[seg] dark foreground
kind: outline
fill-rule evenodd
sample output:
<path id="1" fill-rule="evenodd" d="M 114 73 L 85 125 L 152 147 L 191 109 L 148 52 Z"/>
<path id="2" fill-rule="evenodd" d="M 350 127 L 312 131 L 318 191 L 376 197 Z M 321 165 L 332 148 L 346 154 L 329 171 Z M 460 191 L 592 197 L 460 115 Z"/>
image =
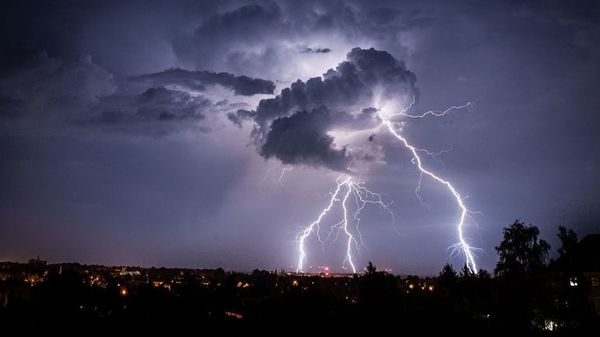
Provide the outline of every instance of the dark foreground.
<path id="1" fill-rule="evenodd" d="M 2 263 L 0 322 L 4 336 L 49 334 L 86 336 L 139 335 L 195 336 L 244 334 L 249 335 L 332 334 L 364 332 L 373 335 L 399 335 L 411 332 L 424 333 L 504 335 L 511 333 L 546 336 L 594 335 L 598 330 L 599 319 L 592 304 L 588 300 L 591 284 L 580 283 L 575 286 L 563 286 L 561 274 L 547 270 L 534 276 L 494 278 L 484 271 L 475 276 L 466 270 L 458 274 L 448 266 L 436 278 L 401 277 L 377 271 L 371 265 L 364 274 L 350 276 L 300 275 L 261 271 L 245 274 L 211 270 L 85 266 L 76 264 L 46 265 L 41 261 L 33 260 L 27 264 Z"/>
<path id="2" fill-rule="evenodd" d="M 441 334 L 448 336 L 478 334 L 484 336 L 600 336 L 600 234 L 589 235 L 579 241 L 575 232 L 560 226 L 557 235 L 561 242 L 557 260 L 549 260 L 550 244 L 538 238 L 539 229 L 517 221 L 503 230 L 503 239 L 496 248 L 499 258 L 493 277 L 484 270 L 474 273 L 465 267 L 458 273 L 448 264 L 436 277 L 398 276 L 379 271 L 370 263 L 363 274 L 347 275 L 303 275 L 255 270 L 252 274 L 226 272 L 222 269 L 210 270 L 91 266 L 72 264 L 49 265 L 39 259 L 24 263 L 0 262 L 0 336 L 56 335 L 89 336 L 130 335 L 135 336 L 174 336 L 289 335 L 363 333 L 369 336 L 387 336 L 411 333 Z"/>

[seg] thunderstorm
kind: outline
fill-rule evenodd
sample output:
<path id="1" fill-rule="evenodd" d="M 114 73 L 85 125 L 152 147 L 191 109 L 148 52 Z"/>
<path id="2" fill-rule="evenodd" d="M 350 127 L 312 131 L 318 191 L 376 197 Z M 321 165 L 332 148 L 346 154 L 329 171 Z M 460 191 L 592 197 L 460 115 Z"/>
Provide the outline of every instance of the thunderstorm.
<path id="1" fill-rule="evenodd" d="M 358 251 L 362 238 L 359 228 L 361 210 L 368 204 L 373 204 L 386 210 L 394 221 L 394 215 L 387 204 L 383 201 L 380 194 L 371 191 L 365 187 L 364 182 L 360 182 L 349 176 L 345 175 L 336 178 L 336 189 L 331 194 L 328 204 L 314 221 L 300 231 L 296 236 L 298 255 L 297 272 L 304 272 L 307 255 L 306 241 L 313 233 L 322 244 L 326 241 L 322 240 L 320 234 L 320 228 L 325 217 L 337 204 L 341 205 L 343 218 L 333 225 L 327 239 L 335 232 L 335 239 L 341 231 L 346 236 L 345 257 L 342 265 L 343 269 L 349 267 L 356 274 L 356 267 L 353 256 L 353 251 Z M 423 165 L 419 152 L 423 152 L 429 155 L 434 156 L 442 152 L 435 153 L 428 150 L 415 147 L 401 134 L 401 127 L 396 126 L 404 122 L 394 122 L 394 118 L 402 117 L 407 118 L 443 117 L 452 111 L 469 107 L 471 102 L 457 106 L 453 106 L 442 111 L 429 111 L 415 115 L 408 113 L 416 101 L 414 95 L 411 104 L 397 112 L 388 112 L 384 109 L 379 109 L 377 116 L 382 122 L 376 129 L 384 128 L 409 151 L 419 172 L 419 179 L 417 184 L 416 193 L 421 201 L 419 193 L 423 174 L 444 186 L 450 192 L 460 212 L 456 226 L 459 242 L 451 246 L 455 250 L 462 252 L 467 268 L 473 273 L 477 274 L 478 268 L 475 259 L 475 252 L 477 248 L 471 246 L 466 239 L 465 232 L 466 222 L 471 212 L 464 203 L 464 199 L 453 184 L 448 180 L 434 173 Z M 355 208 L 351 219 L 349 215 L 349 201 L 353 196 L 355 203 Z M 279 181 L 287 171 L 284 167 Z"/>

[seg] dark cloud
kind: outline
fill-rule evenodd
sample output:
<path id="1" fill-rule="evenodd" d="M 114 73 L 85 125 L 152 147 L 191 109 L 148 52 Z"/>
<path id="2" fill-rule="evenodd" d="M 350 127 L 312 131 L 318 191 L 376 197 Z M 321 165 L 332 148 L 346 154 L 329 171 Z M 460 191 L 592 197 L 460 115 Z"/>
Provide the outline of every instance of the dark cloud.
<path id="1" fill-rule="evenodd" d="M 340 59 L 351 48 L 356 46 L 386 49 L 390 46 L 394 46 L 396 55 L 404 56 L 404 46 L 399 46 L 399 33 L 425 28 L 433 22 L 432 14 L 405 3 L 402 10 L 384 5 L 374 8 L 359 2 L 350 1 L 320 2 L 308 1 L 301 4 L 288 2 L 274 2 L 266 1 L 255 4 L 247 4 L 240 6 L 231 6 L 212 13 L 207 18 L 198 21 L 196 28 L 179 36 L 174 40 L 173 49 L 178 58 L 191 67 L 215 69 L 248 74 L 276 80 L 293 81 L 299 78 L 308 78 L 319 74 L 335 64 L 334 58 Z M 305 62 L 304 68 L 290 65 Z"/>
<path id="2" fill-rule="evenodd" d="M 238 109 L 237 111 L 228 113 L 227 118 L 236 125 L 236 126 L 241 127 L 243 122 L 247 120 L 252 120 L 255 116 L 255 111 L 248 110 L 242 109 Z"/>
<path id="3" fill-rule="evenodd" d="M 105 123 L 112 124 L 125 122 L 130 123 L 137 121 L 157 121 L 180 120 L 197 120 L 205 118 L 203 111 L 212 105 L 211 101 L 202 97 L 194 97 L 187 93 L 180 91 L 167 89 L 163 87 L 152 87 L 137 95 L 122 95 L 116 94 L 103 98 L 94 109 L 99 112 L 99 121 Z"/>
<path id="4" fill-rule="evenodd" d="M 256 125 L 253 134 L 261 149 L 260 153 L 267 158 L 274 156 L 287 164 L 302 164 L 326 166 L 334 170 L 347 170 L 348 159 L 343 150 L 335 150 L 332 138 L 325 133 L 334 128 L 345 128 L 358 129 L 372 126 L 377 112 L 372 106 L 375 93 L 384 97 L 396 95 L 417 95 L 416 76 L 406 68 L 404 64 L 385 51 L 379 51 L 372 48 L 368 49 L 354 48 L 347 55 L 347 60 L 341 63 L 335 69 L 330 69 L 321 77 L 312 78 L 305 82 L 298 80 L 274 98 L 261 100 L 257 108 L 255 118 Z M 302 125 L 297 130 L 289 125 L 297 119 Z M 305 146 L 310 137 L 316 137 L 311 146 Z M 297 110 L 289 119 L 281 118 Z M 293 142 L 299 142 L 294 147 Z M 313 111 L 309 113 L 302 110 Z"/>
<path id="5" fill-rule="evenodd" d="M 43 127 L 52 120 L 71 125 L 88 126 L 101 125 L 126 132 L 158 134 L 165 134 L 198 127 L 197 122 L 205 120 L 208 114 L 232 114 L 246 104 L 221 100 L 216 103 L 197 92 L 206 90 L 210 86 L 219 85 L 232 90 L 235 95 L 247 95 L 272 93 L 274 86 L 270 81 L 225 73 L 217 73 L 205 71 L 190 71 L 174 68 L 159 72 L 126 78 L 118 78 L 95 63 L 90 56 L 85 56 L 66 60 L 49 56 L 45 51 L 33 50 L 24 50 L 21 58 L 4 71 L 0 77 L 0 121 L 9 122 L 26 118 L 35 122 L 36 127 Z M 210 126 L 201 126 L 201 130 L 208 130 Z M 240 120 L 243 114 L 238 113 Z"/>
<path id="6" fill-rule="evenodd" d="M 280 7 L 276 3 L 272 3 L 265 5 L 254 5 L 256 4 L 242 6 L 232 11 L 226 12 L 221 15 L 215 15 L 211 17 L 193 31 L 196 35 L 209 37 L 214 40 L 220 40 L 223 34 L 228 34 L 233 31 L 240 38 L 245 38 L 260 39 L 260 34 L 278 26 L 282 21 L 284 17 Z"/>
<path id="7" fill-rule="evenodd" d="M 54 114 L 66 115 L 77 109 L 83 109 L 98 102 L 100 97 L 111 94 L 117 90 L 113 75 L 108 72 L 93 62 L 91 57 L 87 56 L 66 60 L 49 57 L 43 50 L 29 53 L 27 58 L 7 72 L 0 79 L 0 96 L 7 110 L 3 113 L 17 117 L 23 117 L 30 115 L 50 117 Z"/>
<path id="8" fill-rule="evenodd" d="M 223 72 L 217 73 L 206 71 L 192 71 L 176 68 L 172 68 L 161 72 L 142 75 L 131 78 L 131 80 L 136 81 L 148 82 L 154 85 L 166 86 L 167 85 L 176 85 L 189 88 L 193 90 L 204 91 L 207 85 L 220 85 L 233 90 L 235 94 L 248 96 L 256 94 L 272 94 L 275 88 L 273 82 L 267 80 L 255 78 L 251 78 L 247 76 L 236 76 L 232 74 Z"/>
<path id="9" fill-rule="evenodd" d="M 177 37 L 173 42 L 173 50 L 179 59 L 191 67 L 202 69 L 210 69 L 249 74 L 245 71 L 251 70 L 250 75 L 265 77 L 265 72 L 272 76 L 274 72 L 256 71 L 260 69 L 275 69 L 279 67 L 280 50 L 275 46 L 269 45 L 269 41 L 279 43 L 271 38 L 275 36 L 284 35 L 293 30 L 291 22 L 287 22 L 280 6 L 273 3 L 268 3 L 264 5 L 253 4 L 237 7 L 232 10 L 214 14 L 198 23 L 193 31 L 184 33 Z"/>
<path id="10" fill-rule="evenodd" d="M 323 54 L 331 52 L 331 49 L 327 48 L 311 48 L 309 47 L 302 50 L 301 53 L 312 53 Z"/>
<path id="11" fill-rule="evenodd" d="M 349 160 L 346 154 L 346 149 L 333 149 L 333 137 L 326 134 L 332 124 L 331 114 L 325 107 L 308 111 L 299 111 L 288 117 L 280 117 L 273 122 L 265 142 L 260 149 L 260 154 L 266 158 L 277 157 L 282 163 L 295 165 L 297 164 L 327 167 L 339 171 L 347 171 Z"/>
<path id="12" fill-rule="evenodd" d="M 305 82 L 298 80 L 288 88 L 283 89 L 279 95 L 274 98 L 264 99 L 260 101 L 256 111 L 257 135 L 261 136 L 267 131 L 268 123 L 279 116 L 284 116 L 294 109 L 309 109 L 324 106 L 333 111 L 360 111 L 364 108 L 370 108 L 376 90 L 380 90 L 382 96 L 403 95 L 415 95 L 419 92 L 416 87 L 416 76 L 408 70 L 403 62 L 396 59 L 386 51 L 380 51 L 373 48 L 368 49 L 354 48 L 347 55 L 347 60 L 340 63 L 335 69 L 330 69 L 321 77 L 311 78 Z"/>

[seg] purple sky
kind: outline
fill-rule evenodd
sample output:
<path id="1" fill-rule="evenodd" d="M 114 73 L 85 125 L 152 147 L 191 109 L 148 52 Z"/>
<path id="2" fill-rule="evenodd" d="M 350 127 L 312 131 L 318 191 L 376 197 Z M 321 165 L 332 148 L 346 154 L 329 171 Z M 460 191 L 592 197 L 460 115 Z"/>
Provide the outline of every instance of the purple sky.
<path id="1" fill-rule="evenodd" d="M 458 241 L 455 224 L 459 211 L 447 189 L 423 177 L 420 201 L 415 194 L 419 176 L 408 151 L 383 130 L 371 131 L 383 106 L 399 108 L 416 96 L 413 114 L 472 102 L 470 106 L 443 117 L 404 121 L 401 132 L 416 146 L 434 151 L 448 150 L 435 158 L 423 157 L 428 168 L 453 182 L 475 214 L 465 229 L 470 244 L 482 249 L 476 256 L 481 267 L 492 271 L 502 228 L 517 219 L 539 226 L 543 237 L 557 247 L 555 235 L 560 224 L 576 229 L 580 236 L 600 230 L 600 137 L 598 132 L 600 105 L 600 6 L 595 1 L 498 1 L 494 2 L 448 1 L 281 1 L 7 1 L 0 12 L 0 260 L 22 260 L 38 255 L 50 261 L 77 261 L 85 263 L 211 267 L 242 270 L 296 268 L 297 257 L 296 233 L 316 218 L 327 203 L 337 177 L 346 173 L 382 195 L 395 215 L 395 222 L 378 208 L 365 208 L 360 225 L 364 244 L 354 255 L 359 270 L 370 261 L 399 273 L 436 274 L 446 262 L 463 265 L 462 256 L 450 257 L 448 247 Z M 314 238 L 308 241 L 307 265 L 328 265 L 340 271 L 344 256 L 344 239 L 322 247 Z M 335 211 L 322 229 L 336 222 Z M 357 153 L 347 149 L 361 146 Z"/>

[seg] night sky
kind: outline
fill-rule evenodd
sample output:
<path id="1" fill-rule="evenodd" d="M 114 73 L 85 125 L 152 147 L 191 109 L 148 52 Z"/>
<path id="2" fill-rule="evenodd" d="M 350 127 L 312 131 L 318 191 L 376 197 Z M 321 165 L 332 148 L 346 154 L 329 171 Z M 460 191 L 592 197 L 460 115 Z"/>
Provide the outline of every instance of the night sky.
<path id="1" fill-rule="evenodd" d="M 383 129 L 375 130 L 381 108 L 400 110 L 416 98 L 410 114 L 472 103 L 441 118 L 397 119 L 403 134 L 416 146 L 441 154 L 422 158 L 429 169 L 453 182 L 474 214 L 467 224 L 465 237 L 476 247 L 479 266 L 492 271 L 503 228 L 518 219 L 539 226 L 542 237 L 558 248 L 555 235 L 560 224 L 575 229 L 580 237 L 600 230 L 600 84 L 600 4 L 596 1 L 255 1 L 3 1 L 0 13 L 0 260 L 24 260 L 38 255 L 48 261 L 150 266 L 221 267 L 238 270 L 296 268 L 297 256 L 296 233 L 315 219 L 325 206 L 339 176 L 347 175 L 363 182 L 390 204 L 396 220 L 377 207 L 365 207 L 360 225 L 364 243 L 354 257 L 360 270 L 369 261 L 398 273 L 436 274 L 447 261 L 461 267 L 465 259 L 451 255 L 448 247 L 457 242 L 457 206 L 446 189 L 424 176 L 419 199 L 414 192 L 420 178 L 409 152 Z M 313 237 L 308 244 L 308 265 L 327 265 L 340 272 L 343 260 L 344 240 L 321 246 Z M 322 228 L 325 236 L 333 218 Z"/>

